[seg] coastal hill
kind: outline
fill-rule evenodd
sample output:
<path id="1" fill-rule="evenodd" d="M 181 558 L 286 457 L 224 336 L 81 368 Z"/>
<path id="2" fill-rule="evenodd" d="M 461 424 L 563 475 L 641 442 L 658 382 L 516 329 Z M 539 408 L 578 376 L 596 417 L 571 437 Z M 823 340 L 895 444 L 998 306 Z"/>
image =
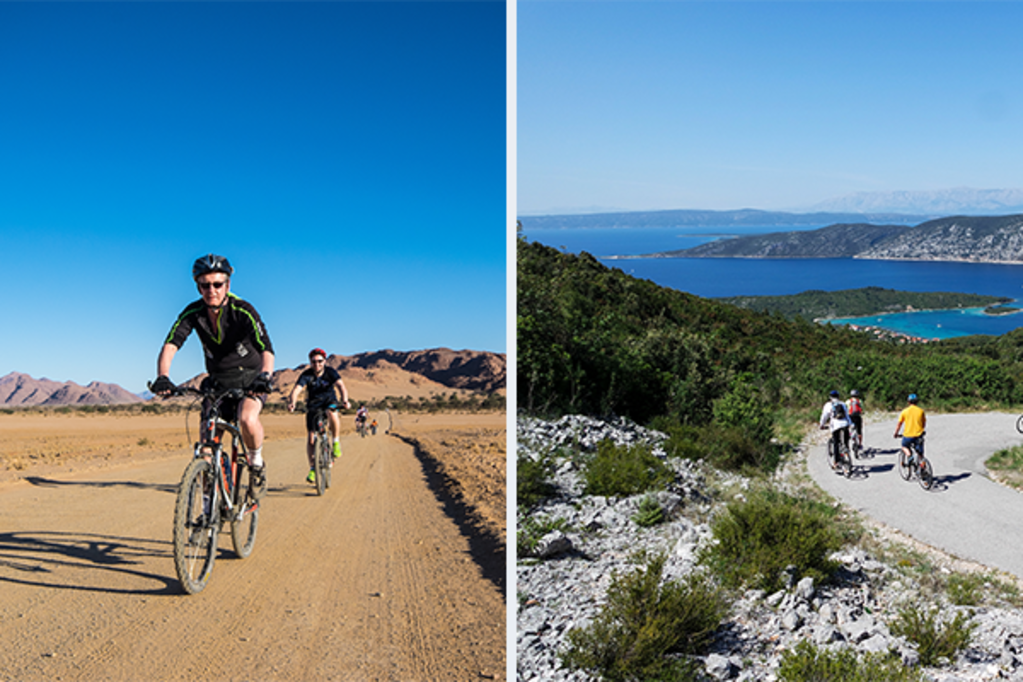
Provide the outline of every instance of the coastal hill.
<path id="1" fill-rule="evenodd" d="M 862 223 L 836 224 L 813 231 L 773 233 L 719 240 L 688 249 L 649 254 L 645 257 L 816 258 L 848 258 L 986 262 L 1023 262 L 1023 215 L 1003 216 L 956 216 L 927 221 L 914 226 L 904 225 L 878 225 Z"/>
<path id="2" fill-rule="evenodd" d="M 429 350 L 411 351 L 384 350 L 348 356 L 330 355 L 327 363 L 339 370 L 356 399 L 373 399 L 387 395 L 426 394 L 449 390 L 489 393 L 502 392 L 506 384 L 506 354 L 491 352 L 438 348 Z M 83 387 L 71 381 L 62 383 L 44 378 L 36 379 L 26 374 L 14 372 L 0 378 L 0 406 L 17 406 L 109 405 L 142 402 L 143 398 L 117 385 L 94 381 Z M 281 369 L 274 373 L 274 385 L 282 392 L 289 391 L 306 364 L 294 369 Z M 202 374 L 185 383 L 197 383 L 206 375 Z"/>

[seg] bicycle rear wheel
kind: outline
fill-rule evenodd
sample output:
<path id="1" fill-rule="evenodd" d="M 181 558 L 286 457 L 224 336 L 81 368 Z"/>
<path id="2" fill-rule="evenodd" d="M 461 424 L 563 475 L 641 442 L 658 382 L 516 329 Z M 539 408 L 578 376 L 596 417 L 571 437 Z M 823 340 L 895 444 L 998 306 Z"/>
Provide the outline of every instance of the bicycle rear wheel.
<path id="1" fill-rule="evenodd" d="M 1016 428 L 1019 433 L 1023 434 L 1023 415 L 1022 415 L 1017 419 L 1016 424 Z"/>
<path id="2" fill-rule="evenodd" d="M 842 474 L 847 478 L 851 477 L 852 471 L 852 460 L 848 448 L 844 445 L 839 445 L 838 462 L 838 467 Z"/>
<path id="3" fill-rule="evenodd" d="M 925 490 L 930 490 L 933 485 L 933 472 L 931 464 L 929 460 L 924 457 L 921 461 L 918 471 L 918 480 L 921 486 Z"/>
<path id="4" fill-rule="evenodd" d="M 898 467 L 900 475 L 903 479 L 908 481 L 911 475 L 911 471 L 905 449 L 900 448 L 898 456 Z"/>
<path id="5" fill-rule="evenodd" d="M 213 466 L 202 458 L 195 458 L 187 466 L 180 483 L 174 512 L 173 548 L 175 568 L 179 580 L 186 593 L 195 594 L 201 591 L 208 582 L 213 566 L 217 549 L 219 522 L 217 518 L 216 489 Z"/>
<path id="6" fill-rule="evenodd" d="M 242 559 L 247 558 L 252 552 L 256 538 L 258 526 L 259 503 L 248 494 L 252 472 L 249 467 L 239 462 L 240 471 L 236 487 L 237 492 L 235 496 L 238 500 L 237 505 L 233 511 L 234 516 L 231 523 L 232 542 L 236 555 Z"/>
<path id="7" fill-rule="evenodd" d="M 328 468 L 324 458 L 324 453 L 327 452 L 329 457 L 328 440 L 326 433 L 320 433 L 317 437 L 316 444 L 314 448 L 314 459 L 315 481 L 317 494 L 321 496 L 325 493 L 326 485 L 326 479 Z"/>

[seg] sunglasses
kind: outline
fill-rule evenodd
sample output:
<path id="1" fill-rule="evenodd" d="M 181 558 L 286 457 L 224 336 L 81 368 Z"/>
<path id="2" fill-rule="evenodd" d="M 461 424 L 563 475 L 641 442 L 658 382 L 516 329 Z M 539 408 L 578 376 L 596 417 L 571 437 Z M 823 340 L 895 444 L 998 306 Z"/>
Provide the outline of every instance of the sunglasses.
<path id="1" fill-rule="evenodd" d="M 224 287 L 228 283 L 225 281 L 219 281 L 215 282 L 202 282 L 198 283 L 199 290 L 206 291 L 212 288 L 218 290 Z"/>

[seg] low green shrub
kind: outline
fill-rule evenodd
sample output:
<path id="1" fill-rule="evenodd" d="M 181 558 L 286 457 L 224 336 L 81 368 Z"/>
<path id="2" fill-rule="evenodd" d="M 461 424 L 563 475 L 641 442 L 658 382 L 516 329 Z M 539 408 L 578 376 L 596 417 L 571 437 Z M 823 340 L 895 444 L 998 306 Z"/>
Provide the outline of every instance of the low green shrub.
<path id="1" fill-rule="evenodd" d="M 556 487 L 550 482 L 549 478 L 553 472 L 554 463 L 552 458 L 547 454 L 537 460 L 520 453 L 517 458 L 516 481 L 516 495 L 519 508 L 530 508 L 543 499 L 552 495 Z"/>
<path id="2" fill-rule="evenodd" d="M 794 565 L 798 576 L 810 576 L 820 583 L 833 574 L 838 565 L 827 557 L 846 543 L 852 531 L 838 521 L 836 508 L 807 499 L 798 499 L 772 489 L 757 489 L 749 493 L 747 499 L 733 502 L 710 524 L 716 541 L 703 552 L 702 559 L 721 579 L 726 586 L 737 587 L 744 585 L 773 592 L 782 587 L 782 575 L 787 566 Z"/>
<path id="3" fill-rule="evenodd" d="M 984 598 L 983 589 L 987 581 L 983 575 L 974 574 L 952 573 L 946 583 L 946 591 L 951 603 L 960 606 L 978 606 Z"/>
<path id="4" fill-rule="evenodd" d="M 921 682 L 924 678 L 918 669 L 905 667 L 899 658 L 890 654 L 868 654 L 859 659 L 854 651 L 845 649 L 835 651 L 820 648 L 805 640 L 783 654 L 777 677 L 784 682 Z"/>
<path id="5" fill-rule="evenodd" d="M 678 457 L 692 460 L 704 459 L 718 469 L 752 475 L 774 472 L 780 461 L 780 450 L 778 446 L 770 443 L 759 442 L 743 429 L 712 424 L 700 426 L 681 425 L 668 418 L 659 418 L 652 421 L 651 427 L 669 435 L 664 447 L 669 457 Z"/>
<path id="6" fill-rule="evenodd" d="M 640 501 L 638 511 L 632 518 L 635 523 L 642 527 L 651 527 L 664 521 L 666 517 L 665 511 L 654 496 L 646 495 Z"/>
<path id="7" fill-rule="evenodd" d="M 653 453 L 649 445 L 618 446 L 608 439 L 599 443 L 596 452 L 585 462 L 583 474 L 585 482 L 585 493 L 591 495 L 616 496 L 622 497 L 665 488 L 674 478 L 674 473 L 659 459 Z"/>
<path id="8" fill-rule="evenodd" d="M 666 557 L 659 555 L 648 560 L 646 565 L 627 575 L 614 577 L 607 593 L 607 603 L 595 620 L 587 627 L 570 631 L 567 636 L 569 647 L 562 656 L 562 664 L 573 670 L 586 670 L 609 682 L 636 680 L 695 680 L 698 666 L 688 657 L 703 652 L 727 611 L 727 605 L 720 592 L 706 580 L 694 574 L 681 581 L 661 582 Z"/>
<path id="9" fill-rule="evenodd" d="M 917 645 L 921 664 L 925 666 L 939 666 L 943 659 L 951 663 L 959 651 L 966 647 L 972 639 L 973 630 L 976 626 L 970 615 L 965 612 L 958 612 L 951 621 L 943 621 L 939 619 L 940 611 L 937 607 L 925 610 L 914 605 L 910 605 L 899 610 L 897 617 L 889 626 L 891 633 L 897 636 L 903 636 Z"/>
<path id="10" fill-rule="evenodd" d="M 544 536 L 553 531 L 558 530 L 565 531 L 569 525 L 566 519 L 560 518 L 554 519 L 544 516 L 520 518 L 516 535 L 517 545 L 517 556 L 521 558 L 534 556 L 538 543 Z"/>

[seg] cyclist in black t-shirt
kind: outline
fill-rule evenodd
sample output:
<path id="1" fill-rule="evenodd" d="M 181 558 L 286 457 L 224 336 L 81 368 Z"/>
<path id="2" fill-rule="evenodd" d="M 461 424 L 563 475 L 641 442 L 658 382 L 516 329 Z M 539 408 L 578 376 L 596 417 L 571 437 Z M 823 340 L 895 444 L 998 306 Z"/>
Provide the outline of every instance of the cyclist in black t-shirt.
<path id="1" fill-rule="evenodd" d="M 308 433 L 307 452 L 310 468 L 307 481 L 315 483 L 314 451 L 316 440 L 316 412 L 322 409 L 327 413 L 330 432 L 333 439 L 333 457 L 338 458 L 341 454 L 339 439 L 340 429 L 340 419 L 337 413 L 339 402 L 335 393 L 335 387 L 341 396 L 340 405 L 346 409 L 350 408 L 348 392 L 337 370 L 326 364 L 326 352 L 318 347 L 309 352 L 310 367 L 301 373 L 288 399 L 288 409 L 293 412 L 299 395 L 304 389 L 307 393 L 306 400 L 306 424 Z"/>
<path id="2" fill-rule="evenodd" d="M 235 407 L 225 404 L 221 407 L 226 417 L 236 416 L 253 468 L 253 485 L 260 490 L 265 490 L 265 470 L 262 454 L 264 432 L 259 414 L 271 389 L 274 358 L 273 348 L 260 316 L 252 305 L 230 292 L 230 278 L 234 271 L 225 257 L 210 254 L 196 260 L 193 266 L 193 276 L 202 298 L 188 305 L 177 318 L 165 341 L 158 358 L 158 378 L 152 384 L 153 393 L 167 396 L 174 388 L 169 373 L 174 356 L 191 332 L 195 331 L 202 343 L 209 380 L 227 388 L 243 388 L 249 391 Z"/>

